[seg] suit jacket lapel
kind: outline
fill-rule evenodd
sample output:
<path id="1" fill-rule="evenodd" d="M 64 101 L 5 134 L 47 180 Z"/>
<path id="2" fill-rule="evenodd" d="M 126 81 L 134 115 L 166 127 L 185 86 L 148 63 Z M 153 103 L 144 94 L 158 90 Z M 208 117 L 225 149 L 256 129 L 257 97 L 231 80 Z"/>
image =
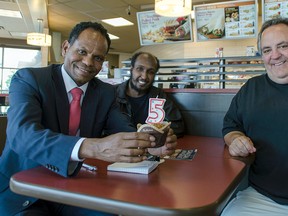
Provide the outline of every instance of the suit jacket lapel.
<path id="1" fill-rule="evenodd" d="M 86 91 L 85 96 L 82 103 L 81 112 L 80 131 L 80 135 L 83 137 L 89 137 L 93 136 L 94 125 L 95 121 L 94 120 L 96 117 L 97 105 L 99 102 L 99 97 L 96 96 L 99 95 L 100 88 L 97 88 L 97 84 L 95 79 L 94 79 L 90 81 Z"/>
<path id="2" fill-rule="evenodd" d="M 53 68 L 52 71 L 52 78 L 54 82 L 55 85 L 54 85 L 56 105 L 57 113 L 59 121 L 60 131 L 65 134 L 69 134 L 69 103 L 63 78 L 61 72 L 61 65 L 60 65 L 56 67 L 58 68 Z"/>

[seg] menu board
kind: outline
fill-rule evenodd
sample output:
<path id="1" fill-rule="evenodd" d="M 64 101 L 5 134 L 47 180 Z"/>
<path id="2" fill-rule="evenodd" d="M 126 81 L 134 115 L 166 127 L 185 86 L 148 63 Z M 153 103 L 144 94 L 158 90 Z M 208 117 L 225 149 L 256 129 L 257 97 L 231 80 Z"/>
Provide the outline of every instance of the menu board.
<path id="1" fill-rule="evenodd" d="M 273 19 L 281 17 L 286 18 L 288 18 L 288 0 L 262 0 L 262 6 L 263 4 L 262 11 L 262 18 L 263 22 Z"/>
<path id="2" fill-rule="evenodd" d="M 142 45 L 163 44 L 179 42 L 191 41 L 193 40 L 192 33 L 191 16 L 173 17 L 167 17 L 161 16 L 157 14 L 153 11 L 147 11 L 143 12 L 137 12 L 138 31 L 139 29 L 140 44 Z"/>
<path id="3" fill-rule="evenodd" d="M 195 15 L 196 35 L 197 41 L 213 40 L 222 39 L 239 39 L 256 37 L 258 29 L 257 1 L 243 0 L 241 1 L 225 2 L 221 3 L 209 4 L 194 6 Z"/>

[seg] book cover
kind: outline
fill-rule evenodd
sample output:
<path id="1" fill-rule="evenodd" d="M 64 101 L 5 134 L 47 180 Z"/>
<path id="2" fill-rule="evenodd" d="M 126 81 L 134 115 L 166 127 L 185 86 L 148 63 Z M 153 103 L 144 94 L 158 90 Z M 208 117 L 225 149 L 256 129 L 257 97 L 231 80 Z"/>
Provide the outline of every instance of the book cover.
<path id="1" fill-rule="evenodd" d="M 158 166 L 159 162 L 157 161 L 148 161 L 147 160 L 140 162 L 136 163 L 132 163 L 118 162 L 108 165 L 107 170 L 110 171 L 127 172 L 131 173 L 148 174 L 151 172 Z"/>

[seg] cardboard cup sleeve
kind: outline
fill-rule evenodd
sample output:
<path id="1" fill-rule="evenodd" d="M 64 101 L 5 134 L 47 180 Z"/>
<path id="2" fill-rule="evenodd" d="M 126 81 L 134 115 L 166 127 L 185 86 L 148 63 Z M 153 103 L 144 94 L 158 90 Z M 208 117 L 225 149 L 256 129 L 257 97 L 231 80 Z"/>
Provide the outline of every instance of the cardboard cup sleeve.
<path id="1" fill-rule="evenodd" d="M 143 132 L 148 133 L 154 136 L 155 138 L 156 146 L 153 148 L 157 148 L 163 146 L 165 143 L 167 135 L 169 131 L 171 122 L 161 122 L 163 123 L 151 124 L 138 124 L 137 127 L 137 132 Z"/>

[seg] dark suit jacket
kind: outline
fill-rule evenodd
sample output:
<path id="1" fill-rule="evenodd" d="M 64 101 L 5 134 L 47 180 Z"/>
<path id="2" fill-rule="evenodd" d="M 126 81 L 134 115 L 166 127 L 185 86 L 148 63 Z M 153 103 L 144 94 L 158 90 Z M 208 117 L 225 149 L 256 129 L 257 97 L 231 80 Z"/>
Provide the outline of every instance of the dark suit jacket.
<path id="1" fill-rule="evenodd" d="M 69 103 L 63 79 L 61 73 L 61 65 L 53 65 L 43 68 L 28 68 L 19 70 L 14 76 L 11 82 L 9 93 L 9 99 L 10 107 L 8 111 L 8 115 L 7 138 L 5 148 L 0 159 L 0 215 L 13 215 L 33 203 L 37 199 L 17 195 L 10 191 L 9 186 L 9 180 L 12 175 L 17 172 L 38 166 L 45 166 L 51 170 L 63 176 L 68 177 L 68 166 L 70 158 L 74 145 L 81 138 L 74 136 L 68 136 Z M 115 100 L 115 89 L 109 84 L 103 82 L 96 78 L 90 81 L 83 99 L 80 126 L 80 137 L 101 137 L 103 129 L 109 134 L 124 131 L 135 131 L 134 127 L 127 121 L 126 117 L 122 115 Z M 81 163 L 76 163 L 76 169 L 73 175 L 77 174 L 81 167 Z M 25 203 L 29 205 L 23 205 Z"/>

